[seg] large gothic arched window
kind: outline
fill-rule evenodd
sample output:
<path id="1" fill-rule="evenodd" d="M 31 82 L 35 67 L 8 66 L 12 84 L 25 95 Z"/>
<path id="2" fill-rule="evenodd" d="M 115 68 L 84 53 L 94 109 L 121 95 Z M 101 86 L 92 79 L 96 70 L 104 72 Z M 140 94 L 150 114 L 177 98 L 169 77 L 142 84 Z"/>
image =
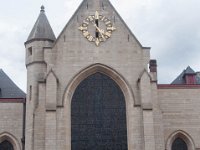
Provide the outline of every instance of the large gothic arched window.
<path id="1" fill-rule="evenodd" d="M 172 150 L 188 150 L 187 144 L 186 143 L 183 139 L 178 137 L 179 138 L 176 138 L 172 144 Z"/>
<path id="2" fill-rule="evenodd" d="M 5 140 L 4 141 L 0 143 L 0 150 L 14 150 L 13 146 L 9 141 Z"/>
<path id="3" fill-rule="evenodd" d="M 71 149 L 74 150 L 127 150 L 127 135 L 126 114 L 126 110 L 125 99 L 123 93 L 117 84 L 109 77 L 101 73 L 95 73 L 84 80 L 80 83 L 75 92 L 72 98 L 71 107 Z"/>

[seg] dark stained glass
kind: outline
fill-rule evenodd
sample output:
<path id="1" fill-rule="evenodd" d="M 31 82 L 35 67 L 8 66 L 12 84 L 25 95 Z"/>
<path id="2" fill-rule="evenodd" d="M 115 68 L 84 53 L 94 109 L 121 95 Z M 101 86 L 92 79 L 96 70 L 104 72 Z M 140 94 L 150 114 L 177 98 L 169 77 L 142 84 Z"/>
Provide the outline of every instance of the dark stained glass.
<path id="1" fill-rule="evenodd" d="M 176 138 L 172 145 L 172 150 L 188 150 L 187 143 L 186 145 L 185 141 L 180 138 Z"/>
<path id="2" fill-rule="evenodd" d="M 9 141 L 6 140 L 1 143 L 0 144 L 0 150 L 14 150 L 14 149 L 12 145 Z"/>
<path id="3" fill-rule="evenodd" d="M 125 99 L 123 94 L 118 85 L 109 77 L 100 73 L 96 73 L 83 80 L 77 88 L 73 96 L 71 106 L 71 130 L 72 138 L 71 140 L 72 150 L 127 150 L 127 137 L 126 114 Z"/>

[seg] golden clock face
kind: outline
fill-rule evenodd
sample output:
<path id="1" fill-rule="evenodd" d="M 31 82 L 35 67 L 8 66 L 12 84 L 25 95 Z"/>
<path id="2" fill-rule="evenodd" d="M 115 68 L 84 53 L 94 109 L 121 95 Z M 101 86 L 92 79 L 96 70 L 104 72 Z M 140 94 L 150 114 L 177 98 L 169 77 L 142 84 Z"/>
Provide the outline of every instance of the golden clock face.
<path id="1" fill-rule="evenodd" d="M 113 25 L 113 24 L 108 18 L 104 16 L 99 14 L 97 10 L 94 15 L 91 15 L 89 16 L 83 21 L 82 25 L 78 28 L 82 33 L 83 35 L 88 41 L 93 42 L 97 45 L 95 46 L 99 46 L 101 42 L 104 42 L 110 38 L 112 34 L 112 32 L 116 30 L 116 29 Z"/>

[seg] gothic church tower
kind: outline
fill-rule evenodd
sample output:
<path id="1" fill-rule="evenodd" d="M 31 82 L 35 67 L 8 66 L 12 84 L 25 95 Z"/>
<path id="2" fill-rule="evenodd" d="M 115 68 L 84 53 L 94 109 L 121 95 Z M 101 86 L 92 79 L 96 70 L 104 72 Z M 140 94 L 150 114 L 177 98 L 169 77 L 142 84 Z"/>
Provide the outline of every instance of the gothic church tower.
<path id="1" fill-rule="evenodd" d="M 150 60 L 150 48 L 142 46 L 133 34 L 108 0 L 84 0 L 81 4 L 61 33 L 56 39 L 49 23 L 45 15 L 44 7 L 41 8 L 40 14 L 25 44 L 26 48 L 27 84 L 27 107 L 26 130 L 26 150 L 104 150 L 108 149 L 117 150 L 159 150 L 164 149 L 162 130 L 162 125 L 159 121 L 162 117 L 157 99 L 156 87 L 157 83 L 156 66 L 156 61 L 151 61 L 150 66 L 150 73 L 148 67 Z"/>
<path id="2" fill-rule="evenodd" d="M 45 78 L 45 74 L 47 69 L 47 65 L 44 59 L 46 59 L 44 57 L 45 49 L 52 48 L 53 44 L 56 39 L 52 29 L 45 14 L 44 6 L 42 6 L 40 12 L 39 16 L 26 42 L 25 41 L 26 52 L 26 56 L 27 78 L 27 98 L 26 127 L 26 144 L 27 142 L 25 149 L 29 150 L 38 149 L 37 146 L 35 147 L 34 138 L 40 138 L 40 136 L 36 134 L 36 133 L 40 134 L 38 132 L 36 127 L 41 125 L 44 118 L 45 117 L 41 118 L 40 115 L 44 115 L 44 111 L 39 113 L 40 104 L 41 106 L 42 104 L 41 100 L 39 103 L 39 93 L 42 92 L 39 88 L 39 84 L 41 81 L 42 83 Z M 36 124 L 37 117 L 36 119 L 38 113 L 39 120 Z M 40 133 L 42 129 L 38 129 Z M 43 104 L 44 102 L 45 98 L 44 100 L 43 98 Z"/>

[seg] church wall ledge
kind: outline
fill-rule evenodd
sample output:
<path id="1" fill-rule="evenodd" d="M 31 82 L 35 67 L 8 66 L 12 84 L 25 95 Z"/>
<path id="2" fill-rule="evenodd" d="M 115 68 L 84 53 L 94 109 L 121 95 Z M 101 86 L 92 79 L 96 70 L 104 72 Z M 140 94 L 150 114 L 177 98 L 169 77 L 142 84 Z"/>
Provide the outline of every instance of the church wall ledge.
<path id="1" fill-rule="evenodd" d="M 0 98 L 0 103 L 25 103 L 26 100 L 23 98 Z"/>
<path id="2" fill-rule="evenodd" d="M 158 84 L 157 87 L 159 89 L 200 89 L 200 85 L 195 85 L 181 84 L 183 85 L 173 84 L 174 85 L 170 84 Z"/>

